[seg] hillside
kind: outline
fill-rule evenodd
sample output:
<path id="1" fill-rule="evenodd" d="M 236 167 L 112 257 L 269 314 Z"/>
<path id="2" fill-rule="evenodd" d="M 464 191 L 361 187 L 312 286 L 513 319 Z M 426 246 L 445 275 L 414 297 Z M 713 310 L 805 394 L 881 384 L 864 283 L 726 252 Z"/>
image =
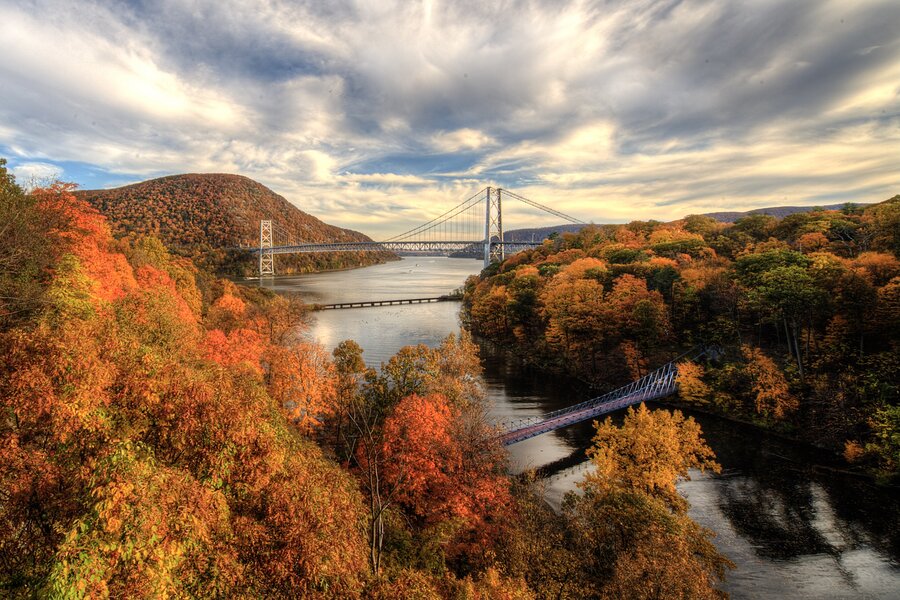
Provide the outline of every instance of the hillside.
<path id="1" fill-rule="evenodd" d="M 253 258 L 242 248 L 259 244 L 259 220 L 271 218 L 278 230 L 290 232 L 296 240 L 314 242 L 337 241 L 371 241 L 361 233 L 330 225 L 313 216 L 298 209 L 284 198 L 261 184 L 244 176 L 228 174 L 184 174 L 164 177 L 113 189 L 81 191 L 77 193 L 108 217 L 117 236 L 133 234 L 154 234 L 175 251 L 199 260 L 215 270 L 238 274 L 252 274 Z M 276 267 L 279 273 L 303 272 L 320 269 L 359 266 L 385 260 L 389 255 L 382 253 L 351 254 L 345 253 L 315 256 L 278 256 Z"/>
<path id="2" fill-rule="evenodd" d="M 515 229 L 504 232 L 504 239 L 507 241 L 528 241 L 545 239 L 554 233 L 577 233 L 586 225 L 572 224 L 560 224 L 558 225 L 544 227 Z"/>
<path id="3" fill-rule="evenodd" d="M 784 206 L 763 208 L 740 212 L 736 211 L 731 211 L 704 213 L 702 216 L 707 216 L 721 222 L 730 223 L 736 222 L 740 218 L 755 214 L 763 214 L 772 216 L 780 219 L 793 214 L 809 212 L 816 210 L 841 210 L 849 206 L 847 205 L 862 209 L 872 204 L 844 203 L 836 204 L 820 206 Z"/>
<path id="4" fill-rule="evenodd" d="M 900 483 L 900 211 L 900 196 L 861 209 L 806 211 L 779 218 L 759 215 L 724 224 L 699 215 L 668 223 L 639 221 L 621 225 L 591 226 L 507 258 L 466 282 L 464 302 L 467 322 L 475 334 L 511 348 L 548 370 L 568 372 L 605 390 L 645 375 L 650 365 L 661 365 L 695 344 L 716 344 L 722 351 L 715 364 L 679 366 L 680 394 L 687 403 L 771 428 L 841 454 L 878 475 Z"/>

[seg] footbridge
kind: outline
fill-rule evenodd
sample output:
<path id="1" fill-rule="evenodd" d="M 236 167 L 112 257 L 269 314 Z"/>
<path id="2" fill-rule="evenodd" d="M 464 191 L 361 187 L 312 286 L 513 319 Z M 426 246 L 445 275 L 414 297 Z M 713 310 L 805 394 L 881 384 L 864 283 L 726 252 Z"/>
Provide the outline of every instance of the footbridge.
<path id="1" fill-rule="evenodd" d="M 502 261 L 506 255 L 542 245 L 542 240 L 504 240 L 503 201 L 513 202 L 529 211 L 553 216 L 558 221 L 586 225 L 584 221 L 505 189 L 489 186 L 477 192 L 452 208 L 422 224 L 383 241 L 314 243 L 302 240 L 302 235 L 289 231 L 275 219 L 260 220 L 260 244 L 250 251 L 258 255 L 260 277 L 274 276 L 275 272 L 275 255 L 332 252 L 358 252 L 387 251 L 403 255 L 468 256 L 483 258 L 485 267 L 496 261 Z"/>
<path id="2" fill-rule="evenodd" d="M 677 363 L 686 360 L 694 360 L 711 353 L 711 349 L 698 347 L 678 357 L 670 362 L 627 385 L 595 398 L 518 423 L 515 427 L 502 434 L 500 438 L 503 445 L 507 446 L 559 429 L 646 401 L 657 400 L 671 395 L 677 391 Z"/>

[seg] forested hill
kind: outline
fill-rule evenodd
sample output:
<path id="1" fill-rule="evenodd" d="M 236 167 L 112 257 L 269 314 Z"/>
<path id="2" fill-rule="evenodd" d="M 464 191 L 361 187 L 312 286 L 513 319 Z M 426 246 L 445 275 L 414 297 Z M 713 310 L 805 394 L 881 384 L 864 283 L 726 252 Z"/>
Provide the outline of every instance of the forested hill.
<path id="1" fill-rule="evenodd" d="M 164 177 L 113 189 L 81 191 L 77 193 L 107 216 L 117 237 L 132 234 L 153 234 L 174 250 L 199 259 L 219 271 L 246 272 L 252 270 L 252 260 L 245 254 L 226 250 L 259 244 L 259 220 L 271 218 L 279 229 L 294 233 L 296 239 L 311 242 L 340 241 L 370 241 L 364 234 L 330 225 L 313 216 L 298 209 L 284 198 L 261 184 L 244 176 L 229 174 L 183 174 Z M 279 264 L 281 273 L 370 264 L 383 257 L 371 255 L 332 255 L 317 258 L 318 263 L 307 257 L 279 257 Z"/>
<path id="2" fill-rule="evenodd" d="M 206 244 L 217 247 L 259 245 L 259 220 L 270 218 L 286 231 L 298 232 L 304 241 L 369 241 L 368 237 L 360 233 L 330 225 L 292 205 L 283 197 L 250 178 L 231 174 L 183 174 L 154 179 L 114 189 L 80 191 L 81 195 L 108 217 L 117 233 L 149 233 L 160 236 L 164 242 L 176 246 Z"/>
<path id="3" fill-rule="evenodd" d="M 864 209 L 872 204 L 843 203 L 823 206 L 788 206 L 770 207 L 750 210 L 741 212 L 737 211 L 731 211 L 704 213 L 702 216 L 706 216 L 725 223 L 733 223 L 746 216 L 757 214 L 767 215 L 778 218 L 782 218 L 794 214 L 810 212 L 821 210 L 841 210 L 849 206 L 859 209 Z"/>

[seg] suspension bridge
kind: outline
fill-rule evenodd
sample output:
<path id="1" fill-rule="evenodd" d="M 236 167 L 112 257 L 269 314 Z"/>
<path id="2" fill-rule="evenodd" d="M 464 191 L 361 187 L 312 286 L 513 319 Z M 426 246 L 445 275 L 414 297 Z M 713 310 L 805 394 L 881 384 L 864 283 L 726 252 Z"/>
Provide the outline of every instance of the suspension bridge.
<path id="1" fill-rule="evenodd" d="M 629 384 L 598 397 L 537 417 L 517 422 L 514 426 L 500 436 L 501 444 L 507 446 L 559 429 L 646 401 L 657 400 L 671 395 L 677 391 L 677 362 L 684 360 L 695 360 L 705 355 L 711 355 L 716 351 L 709 348 L 699 347 L 676 358 L 655 370 Z"/>
<path id="2" fill-rule="evenodd" d="M 275 255 L 306 253 L 387 251 L 403 255 L 463 255 L 483 257 L 485 268 L 493 262 L 502 262 L 506 255 L 542 245 L 542 241 L 504 241 L 502 206 L 504 200 L 517 202 L 551 215 L 569 223 L 587 224 L 581 220 L 502 188 L 488 186 L 455 206 L 425 223 L 383 241 L 359 242 L 305 243 L 272 220 L 260 220 L 260 245 L 251 252 L 258 253 L 260 277 L 275 276 Z"/>

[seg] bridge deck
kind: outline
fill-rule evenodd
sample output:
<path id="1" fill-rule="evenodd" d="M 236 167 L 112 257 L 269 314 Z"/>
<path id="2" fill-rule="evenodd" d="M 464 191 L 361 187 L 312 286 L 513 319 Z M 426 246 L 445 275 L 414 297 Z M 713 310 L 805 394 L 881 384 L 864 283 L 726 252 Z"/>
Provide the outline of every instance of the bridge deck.
<path id="1" fill-rule="evenodd" d="M 384 300 L 347 302 L 328 304 L 319 304 L 313 306 L 313 310 L 333 310 L 374 307 L 429 303 L 462 300 L 457 296 L 444 295 L 437 297 L 398 299 Z"/>
<path id="2" fill-rule="evenodd" d="M 483 253 L 484 240 L 445 240 L 443 241 L 419 241 L 311 243 L 248 248 L 251 253 L 287 254 L 304 253 L 384 251 L 402 254 L 406 253 L 421 254 L 434 254 L 441 255 L 445 254 L 470 252 L 478 254 Z M 493 241 L 490 245 L 504 248 L 507 253 L 514 253 L 529 248 L 539 247 L 543 242 L 507 241 L 503 242 Z"/>

